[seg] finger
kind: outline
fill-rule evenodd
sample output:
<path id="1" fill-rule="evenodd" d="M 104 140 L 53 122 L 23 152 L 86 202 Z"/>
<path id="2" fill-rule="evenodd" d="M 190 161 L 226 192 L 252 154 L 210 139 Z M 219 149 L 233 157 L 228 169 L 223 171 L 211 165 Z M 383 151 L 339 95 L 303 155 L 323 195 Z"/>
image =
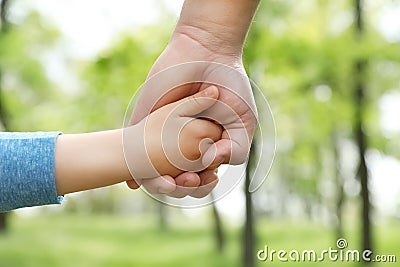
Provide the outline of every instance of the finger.
<path id="1" fill-rule="evenodd" d="M 167 194 L 171 197 L 177 198 L 181 198 L 185 197 L 189 195 L 193 192 L 200 186 L 201 182 L 199 175 L 197 173 L 185 172 L 187 173 L 182 173 L 182 174 L 175 178 L 175 181 L 177 186 L 175 191 L 169 194 Z"/>
<path id="2" fill-rule="evenodd" d="M 222 164 L 226 164 L 239 165 L 245 162 L 247 159 L 251 144 L 250 138 L 245 129 L 241 128 L 236 129 L 231 129 L 223 132 L 222 139 L 213 144 L 205 153 L 202 160 L 204 166 L 218 166 Z"/>
<path id="3" fill-rule="evenodd" d="M 131 189 L 134 190 L 138 189 L 141 186 L 137 183 L 141 183 L 140 182 L 138 179 L 136 180 L 131 179 L 131 180 L 126 181 L 127 186 Z"/>
<path id="4" fill-rule="evenodd" d="M 191 193 L 190 196 L 197 198 L 201 198 L 205 197 L 215 188 L 218 183 L 218 177 L 215 171 L 216 170 L 208 170 L 201 172 L 199 175 L 201 182 L 201 186 Z"/>
<path id="5" fill-rule="evenodd" d="M 177 185 L 178 186 L 191 188 L 200 186 L 201 182 L 200 178 L 198 174 L 193 172 L 186 172 L 181 174 L 175 178 L 175 181 Z"/>
<path id="6" fill-rule="evenodd" d="M 232 141 L 228 139 L 221 139 L 213 144 L 204 154 L 203 159 L 202 157 L 203 166 L 210 166 L 207 168 L 216 168 L 220 166 L 222 164 L 229 164 L 231 156 L 232 150 Z"/>
<path id="7" fill-rule="evenodd" d="M 154 194 L 168 194 L 174 192 L 176 189 L 176 185 L 175 180 L 170 176 L 167 175 L 163 176 L 151 179 L 145 179 L 142 181 L 142 185 L 149 193 Z"/>
<path id="8" fill-rule="evenodd" d="M 193 193 L 198 188 L 182 187 L 177 187 L 175 191 L 171 193 L 167 194 L 169 196 L 175 198 L 183 198 Z"/>
<path id="9" fill-rule="evenodd" d="M 185 64 L 179 64 L 174 67 L 170 67 L 170 64 L 165 65 L 161 62 L 157 62 L 148 77 L 145 84 L 141 88 L 142 92 L 137 102 L 134 113 L 132 117 L 131 123 L 135 124 L 157 109 L 170 103 L 173 103 L 185 97 L 193 94 L 199 90 L 201 83 L 196 83 L 192 81 L 201 81 L 205 71 L 209 68 L 209 63 Z"/>
<path id="10" fill-rule="evenodd" d="M 176 109 L 177 114 L 183 117 L 188 116 L 193 116 L 200 113 L 205 110 L 206 110 L 215 104 L 219 95 L 217 86 L 210 86 L 204 90 L 197 93 L 193 95 L 183 99 L 175 103 Z"/>
<path id="11" fill-rule="evenodd" d="M 198 120 L 193 120 L 188 123 L 185 127 L 187 126 L 191 126 L 192 130 L 196 135 L 197 136 L 202 139 L 206 139 L 207 138 L 214 142 L 215 142 L 221 139 L 223 130 L 222 126 L 218 124 L 205 119 L 196 119 Z"/>
<path id="12" fill-rule="evenodd" d="M 133 125 L 138 123 L 152 112 L 168 104 L 178 101 L 195 93 L 199 91 L 199 84 L 186 84 L 185 85 L 179 86 L 171 90 L 166 91 L 164 95 L 158 90 L 147 90 L 153 88 L 146 88 L 140 96 L 131 117 L 130 124 Z"/>

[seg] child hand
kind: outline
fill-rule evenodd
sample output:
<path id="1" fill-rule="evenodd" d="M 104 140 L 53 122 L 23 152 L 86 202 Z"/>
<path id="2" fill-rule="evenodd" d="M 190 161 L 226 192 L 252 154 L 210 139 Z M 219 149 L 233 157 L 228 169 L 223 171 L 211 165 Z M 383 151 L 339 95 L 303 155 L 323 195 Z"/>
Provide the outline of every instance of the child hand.
<path id="1" fill-rule="evenodd" d="M 194 95 L 163 107 L 152 113 L 136 125 L 125 129 L 123 134 L 124 140 L 124 151 L 127 164 L 130 171 L 133 176 L 138 179 L 149 178 L 153 178 L 165 175 L 169 175 L 175 177 L 186 171 L 195 172 L 201 171 L 209 167 L 202 164 L 202 154 L 217 141 L 221 139 L 222 130 L 221 126 L 205 119 L 195 118 L 195 116 L 211 107 L 215 103 L 218 96 L 218 90 L 214 85 Z"/>

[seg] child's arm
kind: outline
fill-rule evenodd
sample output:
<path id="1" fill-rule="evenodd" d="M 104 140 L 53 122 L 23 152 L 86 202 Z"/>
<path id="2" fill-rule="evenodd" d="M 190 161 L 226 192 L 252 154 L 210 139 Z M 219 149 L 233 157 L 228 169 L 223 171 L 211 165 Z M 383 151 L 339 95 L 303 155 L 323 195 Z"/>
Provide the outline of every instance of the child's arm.
<path id="1" fill-rule="evenodd" d="M 212 141 L 220 140 L 222 130 L 214 123 L 204 120 L 190 118 L 212 106 L 218 96 L 218 91 L 216 87 L 211 88 L 188 98 L 166 106 L 152 113 L 139 124 L 123 129 L 94 133 L 71 135 L 62 135 L 58 137 L 55 152 L 55 174 L 57 193 L 61 195 L 115 184 L 132 179 L 131 173 L 137 178 L 153 178 L 162 175 L 168 175 L 175 176 L 183 172 L 182 167 L 186 171 L 198 171 L 191 168 L 201 168 L 201 159 L 196 163 L 183 161 L 181 154 L 191 160 L 196 160 L 201 156 L 199 145 L 202 140 L 208 138 L 207 147 L 212 145 Z"/>
<path id="2" fill-rule="evenodd" d="M 80 134 L 68 134 L 59 136 L 56 143 L 55 156 L 55 176 L 57 192 L 59 195 L 96 188 L 108 186 L 132 179 L 124 159 L 122 140 L 122 129 L 94 133 Z"/>

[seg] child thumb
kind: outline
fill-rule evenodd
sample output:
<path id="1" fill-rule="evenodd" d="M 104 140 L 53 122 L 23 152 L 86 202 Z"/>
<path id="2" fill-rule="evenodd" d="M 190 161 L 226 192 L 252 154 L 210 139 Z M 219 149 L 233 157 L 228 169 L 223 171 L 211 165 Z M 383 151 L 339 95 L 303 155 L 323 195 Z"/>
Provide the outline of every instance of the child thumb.
<path id="1" fill-rule="evenodd" d="M 183 117 L 192 116 L 196 115 L 206 110 L 215 104 L 217 99 L 219 95 L 218 88 L 215 86 L 211 86 L 193 95 L 188 97 L 181 100 L 176 103 L 176 111 L 178 115 Z"/>

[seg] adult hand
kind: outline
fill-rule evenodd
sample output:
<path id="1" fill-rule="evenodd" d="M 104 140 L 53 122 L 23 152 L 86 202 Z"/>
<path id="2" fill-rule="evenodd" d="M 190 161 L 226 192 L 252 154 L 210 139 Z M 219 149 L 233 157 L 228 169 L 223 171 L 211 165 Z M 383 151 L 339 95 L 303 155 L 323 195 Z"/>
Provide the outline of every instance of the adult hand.
<path id="1" fill-rule="evenodd" d="M 168 45 L 156 62 L 150 72 L 148 78 L 172 66 L 179 64 L 198 61 L 217 62 L 228 66 L 246 76 L 242 61 L 242 50 L 245 37 L 258 3 L 258 0 L 186 0 L 183 7 L 181 17 Z M 222 139 L 216 143 L 215 157 L 209 170 L 199 173 L 186 172 L 173 179 L 161 177 L 138 182 L 151 192 L 162 192 L 174 197 L 182 197 L 189 195 L 196 197 L 205 197 L 215 186 L 218 179 L 214 170 L 222 163 L 239 164 L 245 162 L 256 125 L 256 110 L 250 84 L 247 82 L 235 90 L 228 88 L 219 87 L 219 101 L 232 109 L 236 116 L 223 116 L 218 118 L 218 122 L 222 124 L 224 128 Z M 146 90 L 142 93 L 133 113 L 131 123 L 135 124 L 148 115 L 148 111 L 153 111 L 167 104 L 179 100 L 202 90 L 209 85 L 202 83 L 192 83 L 178 87 L 164 95 L 159 101 L 154 102 L 154 96 Z M 211 117 L 217 116 L 220 111 L 216 105 L 207 111 L 207 115 Z M 206 71 L 202 69 L 198 71 L 204 76 L 200 79 L 204 81 L 210 80 L 211 71 Z M 134 190 L 140 185 L 132 180 L 127 182 L 128 186 Z"/>

